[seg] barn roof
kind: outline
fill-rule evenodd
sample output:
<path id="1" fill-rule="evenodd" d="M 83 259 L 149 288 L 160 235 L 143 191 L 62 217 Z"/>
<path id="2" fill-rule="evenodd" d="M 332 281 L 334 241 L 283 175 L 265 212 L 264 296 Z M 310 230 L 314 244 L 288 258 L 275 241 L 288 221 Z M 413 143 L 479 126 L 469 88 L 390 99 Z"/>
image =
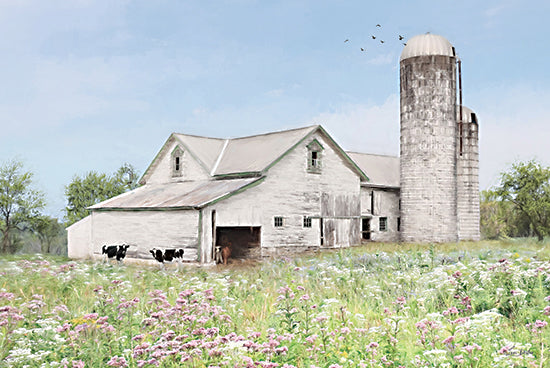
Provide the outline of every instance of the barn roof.
<path id="1" fill-rule="evenodd" d="M 368 179 L 363 171 L 357 165 L 331 137 L 320 125 L 314 125 L 307 127 L 239 138 L 227 139 L 204 137 L 175 133 L 172 134 L 144 174 L 140 182 L 145 183 L 153 168 L 160 158 L 162 152 L 167 149 L 169 141 L 176 139 L 199 163 L 212 177 L 242 177 L 263 175 L 274 164 L 306 138 L 317 131 L 325 135 L 334 146 L 346 163 L 363 179 Z"/>
<path id="2" fill-rule="evenodd" d="M 383 155 L 348 152 L 347 153 L 368 176 L 370 180 L 364 184 L 370 186 L 394 188 L 400 188 L 400 157 Z"/>
<path id="3" fill-rule="evenodd" d="M 254 178 L 193 182 L 184 182 L 161 184 L 148 184 L 105 201 L 89 207 L 89 209 L 96 210 L 118 210 L 173 209 L 198 209 L 238 193 L 260 182 L 264 177 L 258 177 Z"/>

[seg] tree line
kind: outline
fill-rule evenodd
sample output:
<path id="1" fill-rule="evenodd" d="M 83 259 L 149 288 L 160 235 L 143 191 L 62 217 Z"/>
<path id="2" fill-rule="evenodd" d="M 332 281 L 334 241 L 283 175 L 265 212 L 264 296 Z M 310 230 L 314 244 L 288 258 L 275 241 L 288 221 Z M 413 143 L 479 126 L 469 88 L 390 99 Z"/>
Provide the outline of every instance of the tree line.
<path id="1" fill-rule="evenodd" d="M 67 202 L 64 218 L 62 220 L 43 214 L 46 203 L 44 193 L 33 188 L 33 173 L 25 169 L 22 162 L 18 160 L 12 160 L 1 165 L 0 167 L 0 253 L 15 253 L 23 248 L 26 243 L 38 242 L 41 253 L 51 253 L 66 254 L 66 237 L 65 228 L 90 214 L 88 207 L 137 187 L 139 178 L 138 171 L 131 165 L 125 163 L 112 175 L 90 171 L 81 177 L 75 176 L 65 188 L 65 195 Z"/>
<path id="2" fill-rule="evenodd" d="M 44 193 L 33 188 L 33 173 L 24 169 L 22 161 L 12 160 L 0 166 L 0 253 L 14 253 L 20 250 L 26 241 L 38 241 L 41 253 L 66 253 L 66 237 L 65 228 L 89 215 L 88 207 L 138 187 L 139 174 L 133 166 L 125 163 L 111 175 L 90 171 L 81 177 L 75 176 L 65 188 L 67 204 L 64 218 L 60 220 L 44 214 L 45 202 Z M 532 160 L 525 162 L 518 162 L 502 173 L 498 185 L 480 193 L 480 217 L 482 238 L 495 239 L 510 237 L 535 237 L 540 241 L 550 234 L 550 167 L 546 167 L 536 161 Z"/>
<path id="3" fill-rule="evenodd" d="M 496 239 L 510 237 L 535 237 L 540 241 L 550 234 L 550 168 L 534 160 L 512 164 L 511 168 L 501 174 L 499 184 L 491 189 L 482 191 L 480 201 L 480 216 L 482 237 L 490 239 Z"/>

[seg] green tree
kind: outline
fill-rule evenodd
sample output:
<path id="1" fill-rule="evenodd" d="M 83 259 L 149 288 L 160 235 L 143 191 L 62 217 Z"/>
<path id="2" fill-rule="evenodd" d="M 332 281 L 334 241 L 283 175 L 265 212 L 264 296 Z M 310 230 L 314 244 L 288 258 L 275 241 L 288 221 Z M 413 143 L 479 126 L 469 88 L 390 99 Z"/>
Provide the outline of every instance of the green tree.
<path id="1" fill-rule="evenodd" d="M 16 250 L 18 232 L 31 228 L 32 223 L 39 215 L 45 204 L 44 199 L 44 194 L 39 191 L 31 189 L 33 173 L 23 170 L 23 164 L 19 161 L 13 160 L 0 167 L 0 230 L 2 237 L 1 251 L 4 253 L 14 253 Z"/>
<path id="2" fill-rule="evenodd" d="M 64 228 L 63 224 L 59 223 L 57 218 L 55 218 L 48 216 L 39 216 L 33 220 L 33 232 L 37 235 L 41 245 L 41 253 L 51 253 L 52 249 L 52 245 L 58 240 L 63 237 L 64 232 Z"/>
<path id="3" fill-rule="evenodd" d="M 89 172 L 83 177 L 75 176 L 70 184 L 65 187 L 65 194 L 67 199 L 66 216 L 67 226 L 76 222 L 89 215 L 90 211 L 87 208 L 93 205 L 133 189 L 137 187 L 139 178 L 137 172 L 133 166 L 129 164 L 124 164 L 111 176 L 93 171 Z"/>
<path id="4" fill-rule="evenodd" d="M 544 236 L 550 234 L 550 168 L 545 167 L 536 161 L 532 160 L 527 162 L 521 162 L 513 164 L 510 170 L 501 174 L 500 184 L 494 191 L 496 195 L 503 201 L 507 201 L 513 204 L 516 210 L 523 216 L 524 223 L 528 223 L 529 227 L 537 237 L 539 241 L 543 240 Z M 516 218 L 516 223 L 521 223 L 522 218 Z"/>

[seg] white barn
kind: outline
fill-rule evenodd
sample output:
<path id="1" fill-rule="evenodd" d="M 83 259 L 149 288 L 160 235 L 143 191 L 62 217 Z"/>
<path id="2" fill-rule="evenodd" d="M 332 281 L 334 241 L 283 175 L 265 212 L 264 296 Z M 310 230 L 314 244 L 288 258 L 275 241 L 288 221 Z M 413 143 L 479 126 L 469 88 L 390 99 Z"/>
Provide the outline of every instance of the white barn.
<path id="1" fill-rule="evenodd" d="M 90 207 L 92 214 L 68 228 L 68 255 L 72 258 L 92 258 L 100 255 L 102 245 L 129 244 L 128 258 L 151 259 L 150 248 L 185 248 L 184 259 L 189 262 L 212 263 L 216 246 L 231 242 L 233 258 L 259 257 L 284 254 L 311 249 L 349 247 L 367 240 L 395 241 L 399 239 L 399 158 L 345 152 L 320 125 L 235 139 L 208 138 L 174 133 L 168 139 L 141 178 L 141 187 Z"/>

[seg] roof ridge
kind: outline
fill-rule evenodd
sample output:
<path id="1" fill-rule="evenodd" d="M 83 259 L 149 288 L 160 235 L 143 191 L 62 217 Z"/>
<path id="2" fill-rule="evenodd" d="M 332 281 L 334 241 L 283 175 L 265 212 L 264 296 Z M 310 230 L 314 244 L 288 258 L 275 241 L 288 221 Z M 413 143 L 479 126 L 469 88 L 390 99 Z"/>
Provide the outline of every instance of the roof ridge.
<path id="1" fill-rule="evenodd" d="M 196 135 L 190 134 L 180 133 L 174 132 L 171 134 L 185 136 L 189 137 L 200 138 L 212 139 L 217 140 L 225 140 L 226 138 L 211 137 L 205 136 Z"/>
<path id="2" fill-rule="evenodd" d="M 284 133 L 297 131 L 300 130 L 304 130 L 316 128 L 320 126 L 321 125 L 315 124 L 317 125 L 312 125 L 298 128 L 294 128 L 290 129 L 275 131 L 265 133 L 255 134 L 254 135 L 239 137 L 229 139 L 231 140 L 237 140 L 265 136 Z"/>
<path id="3" fill-rule="evenodd" d="M 215 173 L 222 159 L 227 147 L 229 143 L 229 139 L 226 139 L 222 148 L 210 173 L 210 176 L 214 176 Z"/>
<path id="4" fill-rule="evenodd" d="M 346 153 L 351 154 L 357 154 L 373 156 L 389 157 L 394 158 L 399 158 L 399 156 L 392 155 L 388 154 L 374 153 L 370 153 L 351 151 L 345 151 Z"/>

